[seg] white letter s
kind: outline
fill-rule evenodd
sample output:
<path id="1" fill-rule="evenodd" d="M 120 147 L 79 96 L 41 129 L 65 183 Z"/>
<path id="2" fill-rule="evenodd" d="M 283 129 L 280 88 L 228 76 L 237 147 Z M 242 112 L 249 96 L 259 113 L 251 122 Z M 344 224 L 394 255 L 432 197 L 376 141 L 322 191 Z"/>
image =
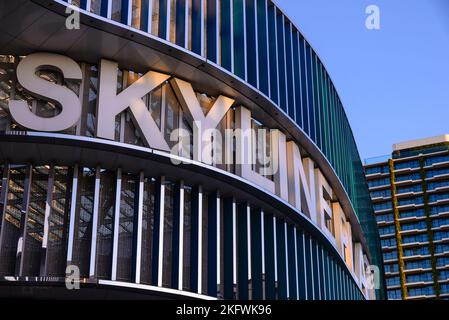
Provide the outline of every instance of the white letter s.
<path id="1" fill-rule="evenodd" d="M 45 66 L 56 69 L 62 73 L 65 79 L 82 80 L 82 73 L 78 64 L 70 58 L 61 55 L 48 53 L 35 53 L 28 56 L 21 61 L 17 68 L 17 78 L 19 82 L 23 87 L 39 97 L 45 98 L 56 102 L 61 105 L 62 110 L 57 116 L 49 118 L 39 117 L 30 110 L 26 102 L 13 100 L 9 101 L 9 108 L 12 116 L 18 123 L 27 128 L 38 131 L 56 132 L 65 130 L 70 128 L 77 124 L 81 116 L 81 103 L 79 97 L 71 90 L 65 87 L 52 83 L 41 78 L 36 75 L 36 71 Z"/>

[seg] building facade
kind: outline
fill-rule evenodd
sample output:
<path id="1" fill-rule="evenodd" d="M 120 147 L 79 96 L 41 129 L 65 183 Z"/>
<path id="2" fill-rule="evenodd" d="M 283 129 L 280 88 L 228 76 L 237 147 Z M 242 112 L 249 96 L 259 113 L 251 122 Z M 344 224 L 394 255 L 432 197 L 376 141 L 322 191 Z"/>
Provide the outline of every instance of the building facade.
<path id="1" fill-rule="evenodd" d="M 80 1 L 0 0 L 0 74 L 0 158 L 2 177 L 0 204 L 0 288 L 18 294 L 25 285 L 34 293 L 57 292 L 62 296 L 124 296 L 157 298 L 250 299 L 373 299 L 383 297 L 383 269 L 377 227 L 359 154 L 341 102 L 324 65 L 294 24 L 273 2 L 265 0 L 88 0 Z M 79 276 L 82 290 L 65 290 L 66 275 Z"/>
<path id="2" fill-rule="evenodd" d="M 392 156 L 381 159 L 368 160 L 365 169 L 380 233 L 385 271 L 388 299 L 449 299 L 449 142 L 449 135 L 442 136 L 412 141 L 394 145 Z"/>

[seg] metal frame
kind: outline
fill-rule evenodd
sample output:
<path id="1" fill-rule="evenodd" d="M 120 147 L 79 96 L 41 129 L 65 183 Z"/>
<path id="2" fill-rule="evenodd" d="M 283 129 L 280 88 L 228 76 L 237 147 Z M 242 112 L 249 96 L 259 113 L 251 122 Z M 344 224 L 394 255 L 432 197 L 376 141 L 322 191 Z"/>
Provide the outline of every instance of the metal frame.
<path id="1" fill-rule="evenodd" d="M 158 269 L 158 276 L 157 283 L 158 287 L 162 287 L 163 281 L 163 263 L 164 255 L 163 257 L 164 249 L 164 237 L 165 203 L 165 177 L 160 177 L 160 202 L 159 211 L 160 215 L 159 222 L 159 242 L 158 261 L 157 265 Z"/>
<path id="2" fill-rule="evenodd" d="M 180 182 L 179 191 L 179 241 L 178 264 L 178 288 L 179 290 L 183 290 L 183 272 L 184 244 L 184 182 L 182 181 Z"/>
<path id="3" fill-rule="evenodd" d="M 92 222 L 92 232 L 91 243 L 90 264 L 89 275 L 91 278 L 95 276 L 96 272 L 96 254 L 98 223 L 99 205 L 100 183 L 100 172 L 101 168 L 97 166 L 96 171 L 95 183 L 94 196 L 94 202 Z"/>
<path id="4" fill-rule="evenodd" d="M 137 240 L 136 257 L 135 280 L 136 284 L 140 284 L 141 278 L 141 269 L 142 245 L 143 211 L 143 206 L 144 184 L 144 178 L 145 180 L 144 172 L 140 172 L 139 177 L 139 186 L 138 203 L 137 216 L 138 214 L 137 221 Z"/>
<path id="5" fill-rule="evenodd" d="M 52 164 L 49 171 L 49 175 L 47 187 L 47 195 L 45 209 L 44 226 L 44 230 L 42 242 L 41 261 L 40 272 L 40 276 L 44 276 L 47 274 L 48 260 L 48 252 L 47 252 L 49 232 L 49 222 L 51 211 L 51 205 L 53 198 L 53 190 L 55 175 L 55 168 Z"/>
<path id="6" fill-rule="evenodd" d="M 247 244 L 248 274 L 247 281 L 248 279 L 248 288 L 249 294 L 248 299 L 252 301 L 252 295 L 251 295 L 253 288 L 251 284 L 252 282 L 252 262 L 251 260 L 252 256 L 251 243 L 252 245 L 251 238 L 251 208 L 248 203 L 247 205 L 246 212 L 247 217 L 246 221 L 247 225 Z"/>
<path id="7" fill-rule="evenodd" d="M 290 299 L 289 272 L 289 258 L 288 245 L 288 241 L 287 237 L 288 237 L 287 223 L 288 222 L 284 221 L 284 231 L 285 253 L 286 273 L 286 291 L 287 299 Z"/>
<path id="8" fill-rule="evenodd" d="M 296 286 L 297 300 L 301 299 L 300 298 L 299 287 L 299 274 L 298 255 L 297 236 L 297 229 L 298 228 L 294 227 L 294 242 L 295 260 L 295 266 L 296 282 Z"/>
<path id="9" fill-rule="evenodd" d="M 203 193 L 202 186 L 198 186 L 198 241 L 198 246 L 197 253 L 198 251 L 197 262 L 197 282 L 197 292 L 199 295 L 202 291 L 202 260 L 203 252 L 202 248 L 203 240 L 202 234 L 203 224 Z"/>
<path id="10" fill-rule="evenodd" d="M 120 215 L 121 215 L 120 211 L 121 207 L 120 204 L 121 200 L 122 178 L 122 172 L 121 168 L 117 168 L 116 185 L 115 197 L 114 216 L 113 239 L 112 255 L 112 259 L 111 280 L 117 280 L 117 274 L 118 252 L 119 241 L 120 221 Z"/>
<path id="11" fill-rule="evenodd" d="M 23 277 L 24 260 L 26 240 L 27 237 L 28 219 L 29 210 L 30 192 L 33 176 L 32 178 L 33 165 L 27 165 L 27 167 L 24 182 L 23 202 L 22 203 L 21 217 L 20 232 L 21 236 L 18 243 L 16 259 L 16 276 Z"/>

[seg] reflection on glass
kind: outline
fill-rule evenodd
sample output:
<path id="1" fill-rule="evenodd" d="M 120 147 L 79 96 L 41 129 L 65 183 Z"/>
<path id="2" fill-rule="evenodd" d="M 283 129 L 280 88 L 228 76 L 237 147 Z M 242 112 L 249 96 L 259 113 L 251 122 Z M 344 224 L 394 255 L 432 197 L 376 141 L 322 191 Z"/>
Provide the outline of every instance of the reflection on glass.
<path id="1" fill-rule="evenodd" d="M 121 189 L 120 206 L 119 234 L 118 245 L 117 278 L 117 280 L 131 282 L 134 273 L 133 262 L 134 254 L 133 245 L 134 243 L 135 221 L 137 214 L 138 181 L 136 176 L 128 174 L 124 174 L 122 177 Z"/>
<path id="2" fill-rule="evenodd" d="M 151 93 L 146 96 L 145 97 L 146 103 L 149 110 L 154 120 L 159 128 L 160 130 L 161 126 L 161 119 L 162 97 L 162 87 L 160 86 L 152 91 Z"/>
<path id="3" fill-rule="evenodd" d="M 113 233 L 115 202 L 116 186 L 116 173 L 108 170 L 101 170 L 100 175 L 100 192 L 99 199 L 98 220 L 96 258 L 96 277 L 102 279 L 111 279 L 112 255 Z"/>
<path id="4" fill-rule="evenodd" d="M 158 36 L 159 34 L 159 0 L 154 0 L 152 1 L 153 5 L 152 15 L 151 26 L 151 34 Z"/>
<path id="5" fill-rule="evenodd" d="M 192 188 L 185 185 L 184 190 L 184 212 L 183 231 L 184 235 L 183 242 L 183 290 L 187 291 L 191 291 L 191 281 L 190 277 L 191 271 L 191 239 L 192 227 L 191 222 L 192 202 Z"/>
<path id="6" fill-rule="evenodd" d="M 111 19 L 118 22 L 122 22 L 122 1 L 129 1 L 127 0 L 112 0 L 111 17 Z M 126 23 L 126 20 L 125 22 L 122 23 Z"/>
<path id="7" fill-rule="evenodd" d="M 202 255 L 201 259 L 202 269 L 202 293 L 207 295 L 208 275 L 208 219 L 208 205 L 209 197 L 207 193 L 203 192 L 202 217 L 202 230 L 199 232 L 202 232 Z"/>
<path id="8" fill-rule="evenodd" d="M 164 213 L 164 224 L 163 251 L 163 259 L 162 282 L 163 287 L 171 287 L 172 283 L 171 279 L 172 275 L 173 249 L 172 242 L 173 244 L 173 225 L 174 203 L 174 184 L 167 181 L 165 184 L 165 190 Z"/>
<path id="9" fill-rule="evenodd" d="M 89 277 L 89 271 L 92 235 L 92 221 L 93 213 L 96 172 L 96 169 L 86 168 L 81 168 L 78 176 L 78 180 L 75 215 L 74 236 L 73 249 L 72 264 L 78 266 L 80 270 L 80 276 L 83 278 Z"/>
<path id="10" fill-rule="evenodd" d="M 171 141 L 171 135 L 173 131 L 179 128 L 179 119 L 180 105 L 175 95 L 173 90 L 170 85 L 164 86 L 165 90 L 165 103 L 166 101 L 165 108 L 165 129 L 164 131 L 165 135 L 165 139 L 168 143 L 171 149 L 178 143 L 178 139 L 173 139 L 176 141 Z"/>
<path id="11" fill-rule="evenodd" d="M 73 169 L 66 167 L 54 167 L 54 179 L 52 191 L 49 221 L 49 231 L 47 247 L 47 265 L 46 276 L 65 276 L 67 239 L 68 231 L 72 189 Z"/>
<path id="12" fill-rule="evenodd" d="M 13 90 L 14 68 L 14 64 L 15 58 L 11 56 L 4 55 L 0 55 L 0 131 L 5 131 L 10 130 L 11 126 L 12 119 L 10 115 L 8 106 L 10 97 Z"/>
<path id="13" fill-rule="evenodd" d="M 170 1 L 170 34 L 169 36 L 170 42 L 175 43 L 176 43 L 176 16 L 177 18 L 176 11 L 177 8 L 176 3 L 178 1 L 174 0 L 167 0 Z"/>
<path id="14" fill-rule="evenodd" d="M 49 172 L 50 166 L 40 166 L 32 168 L 31 184 L 29 194 L 29 203 L 27 212 L 25 244 L 23 254 L 23 258 L 22 267 L 23 265 L 22 275 L 33 276 L 40 276 L 40 266 L 41 260 L 42 244 L 44 233 L 44 225 L 47 195 Z"/>
<path id="15" fill-rule="evenodd" d="M 3 184 L 4 182 L 2 179 L 2 182 L 0 182 L 0 216 L 4 216 L 3 215 L 4 203 L 5 195 L 2 193 L 5 192 L 6 188 L 5 187 L 5 191 L 3 188 Z M 3 179 L 3 178 L 6 173 L 4 172 L 4 168 L 1 164 L 0 166 L 0 178 Z M 1 221 L 0 223 L 0 235 L 1 233 Z M 1 220 L 1 217 L 0 218 Z"/>
<path id="16" fill-rule="evenodd" d="M 152 258 L 153 233 L 154 227 L 155 186 L 155 180 L 150 178 L 145 178 L 144 181 L 143 207 L 142 210 L 143 214 L 142 221 L 142 229 L 141 274 L 141 283 L 146 284 L 152 284 L 152 267 L 153 263 Z"/>
<path id="17" fill-rule="evenodd" d="M 91 5 L 90 10 L 93 14 L 94 13 L 98 15 L 101 15 L 102 12 L 102 8 L 108 0 L 91 0 Z"/>
<path id="18" fill-rule="evenodd" d="M 2 228 L 1 232 L 2 238 L 2 245 L 0 248 L 0 275 L 6 276 L 8 275 L 12 276 L 15 275 L 16 257 L 20 235 L 21 219 L 22 214 L 21 212 L 23 203 L 25 178 L 27 169 L 27 166 L 11 166 L 9 173 L 8 190 L 6 200 L 6 206 L 2 223 Z"/>
<path id="19" fill-rule="evenodd" d="M 140 132 L 134 124 L 131 113 L 128 109 L 125 113 L 124 134 L 124 141 L 125 143 L 139 146 L 143 146 L 144 144 L 142 140 Z"/>
<path id="20" fill-rule="evenodd" d="M 225 216 L 224 211 L 225 208 L 224 203 L 225 203 L 223 199 L 220 199 L 220 212 L 218 217 L 219 221 L 219 225 L 220 227 L 218 231 L 219 231 L 219 259 L 218 267 L 220 268 L 219 279 L 218 278 L 219 284 L 218 289 L 217 298 L 222 299 L 224 299 L 224 276 L 225 278 L 224 270 L 225 272 L 224 263 L 225 252 L 224 243 L 224 237 L 225 239 L 224 233 L 225 229 L 224 224 L 225 221 L 224 216 Z"/>
<path id="21" fill-rule="evenodd" d="M 142 4 L 142 0 L 132 0 L 132 18 L 131 24 L 134 28 L 139 29 L 141 29 L 141 21 L 142 17 L 141 16 Z"/>
<path id="22" fill-rule="evenodd" d="M 96 129 L 96 109 L 98 89 L 98 70 L 97 66 L 87 66 L 87 76 L 85 80 L 88 84 L 88 92 L 87 101 L 84 101 L 83 105 L 88 107 L 82 108 L 88 110 L 83 110 L 83 114 L 86 113 L 86 120 L 82 119 L 82 123 L 81 130 L 82 134 L 84 134 L 89 137 L 94 137 Z"/>

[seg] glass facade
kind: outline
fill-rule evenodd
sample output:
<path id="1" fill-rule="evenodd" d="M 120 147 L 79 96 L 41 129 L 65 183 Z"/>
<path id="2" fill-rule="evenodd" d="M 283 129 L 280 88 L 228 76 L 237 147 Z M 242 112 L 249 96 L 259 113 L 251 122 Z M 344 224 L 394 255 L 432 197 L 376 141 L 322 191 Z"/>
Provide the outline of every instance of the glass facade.
<path id="1" fill-rule="evenodd" d="M 331 80 L 322 62 L 292 22 L 269 0 L 191 0 L 152 0 L 153 6 L 148 9 L 148 0 L 133 1 L 131 7 L 127 6 L 128 1 L 114 1 L 112 5 L 115 20 L 128 25 L 127 20 L 117 18 L 127 16 L 127 11 L 131 9 L 132 17 L 140 16 L 140 25 L 133 22 L 132 27 L 148 32 L 207 59 L 208 63 L 222 67 L 263 93 L 301 128 L 322 152 L 331 164 L 346 190 L 358 215 L 365 233 L 369 235 L 368 240 L 375 259 L 380 252 L 375 239 L 375 223 L 369 204 L 369 195 L 366 191 L 362 165 L 351 129 L 341 101 Z M 90 9 L 94 13 L 105 17 L 105 7 L 107 15 L 108 1 L 91 1 Z M 81 2 L 81 8 L 86 10 L 87 2 Z"/>
<path id="2" fill-rule="evenodd" d="M 2 219 L 0 251 L 2 276 L 41 276 L 64 277 L 66 265 L 79 265 L 82 278 L 149 284 L 217 297 L 221 297 L 223 280 L 225 288 L 224 295 L 241 299 L 363 299 L 362 293 L 341 260 L 299 225 L 265 212 L 248 203 L 237 203 L 200 187 L 190 187 L 186 184 L 166 181 L 163 177 L 147 177 L 142 173 L 137 174 L 101 169 L 90 169 L 82 166 L 66 167 L 52 165 L 38 166 L 7 165 L 3 171 L 7 182 L 7 192 L 2 193 L 6 204 Z M 217 278 L 218 265 L 225 272 L 238 266 L 237 278 L 230 277 L 236 295 L 226 292 L 228 284 L 226 276 Z M 50 212 L 50 228 L 43 228 L 38 212 Z M 16 257 L 17 245 L 24 245 L 22 254 Z M 76 202 L 72 203 L 71 189 L 76 190 Z M 30 198 L 22 190 L 35 189 Z M 25 231 L 23 242 L 18 239 L 20 230 Z M 47 251 L 43 251 L 43 240 L 48 243 Z M 231 235 L 231 247 L 225 239 Z M 17 206 L 29 209 L 17 210 Z M 24 215 L 25 219 L 19 219 L 19 215 Z M 51 197 L 51 201 L 41 201 Z M 140 211 L 142 219 L 137 219 Z M 224 244 L 216 245 L 224 239 Z"/>

